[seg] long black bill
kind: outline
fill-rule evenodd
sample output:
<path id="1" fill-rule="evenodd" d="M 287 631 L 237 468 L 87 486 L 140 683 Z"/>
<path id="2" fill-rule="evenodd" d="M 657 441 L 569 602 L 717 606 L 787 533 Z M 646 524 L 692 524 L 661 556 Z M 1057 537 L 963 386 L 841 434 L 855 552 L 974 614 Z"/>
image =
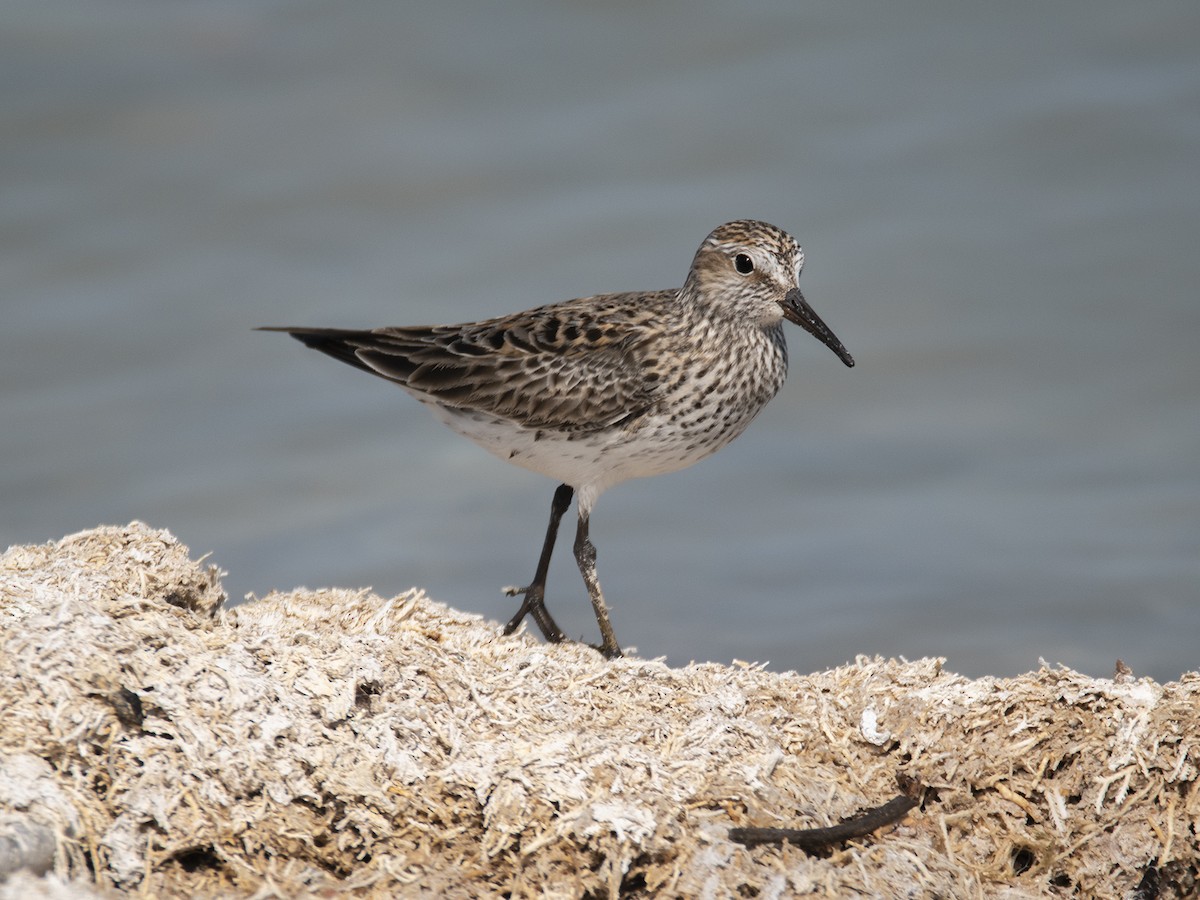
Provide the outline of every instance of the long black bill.
<path id="1" fill-rule="evenodd" d="M 809 305 L 798 288 L 794 288 L 785 295 L 782 305 L 785 318 L 801 327 L 830 348 L 843 362 L 847 367 L 855 366 L 854 360 L 838 339 Z"/>

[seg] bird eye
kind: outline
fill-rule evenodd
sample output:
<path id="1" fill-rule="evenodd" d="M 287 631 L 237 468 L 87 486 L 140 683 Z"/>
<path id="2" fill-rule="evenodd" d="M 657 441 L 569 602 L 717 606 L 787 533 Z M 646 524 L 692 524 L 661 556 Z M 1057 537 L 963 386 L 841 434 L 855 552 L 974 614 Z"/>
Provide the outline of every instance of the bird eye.
<path id="1" fill-rule="evenodd" d="M 744 275 L 750 274 L 754 269 L 754 265 L 752 259 L 746 254 L 740 253 L 736 255 L 734 260 L 736 271 Z"/>

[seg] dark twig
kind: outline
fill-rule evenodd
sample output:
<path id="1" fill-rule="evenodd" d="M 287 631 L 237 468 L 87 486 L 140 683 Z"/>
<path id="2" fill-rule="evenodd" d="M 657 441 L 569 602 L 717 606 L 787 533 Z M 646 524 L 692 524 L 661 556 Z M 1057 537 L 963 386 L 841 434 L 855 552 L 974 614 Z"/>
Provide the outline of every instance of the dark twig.
<path id="1" fill-rule="evenodd" d="M 1160 872 L 1157 866 L 1157 858 L 1148 863 L 1143 872 L 1143 877 L 1129 896 L 1130 900 L 1155 900 L 1159 897 L 1160 887 Z"/>
<path id="2" fill-rule="evenodd" d="M 901 794 L 884 804 L 864 811 L 836 825 L 828 827 L 804 829 L 753 827 L 732 828 L 729 833 L 730 839 L 750 847 L 766 844 L 787 842 L 811 854 L 821 851 L 837 843 L 866 836 L 885 826 L 899 821 L 912 809 L 921 803 L 925 788 L 914 780 L 902 776 L 900 780 Z"/>

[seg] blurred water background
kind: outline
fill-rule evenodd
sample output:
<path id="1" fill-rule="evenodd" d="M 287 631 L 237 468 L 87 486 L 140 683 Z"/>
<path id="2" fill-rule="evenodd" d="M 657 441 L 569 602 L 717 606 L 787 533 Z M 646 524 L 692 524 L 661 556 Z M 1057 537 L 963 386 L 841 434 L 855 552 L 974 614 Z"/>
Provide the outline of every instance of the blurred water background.
<path id="1" fill-rule="evenodd" d="M 500 462 L 445 429 L 404 393 L 253 325 L 361 326 L 466 321 L 590 293 L 679 286 L 700 240 L 717 223 L 762 217 L 796 234 L 807 251 L 804 293 L 859 361 L 853 370 L 794 328 L 790 383 L 742 439 L 693 470 L 620 486 L 600 499 L 591 529 L 621 643 L 670 661 L 746 659 L 809 672 L 865 654 L 943 656 L 963 674 L 1018 674 L 1046 659 L 1107 676 L 1120 656 L 1139 673 L 1167 680 L 1200 665 L 1200 11 L 1197 3 L 893 4 L 746 2 L 423 4 L 274 0 L 8 0 L 0 11 L 0 545 L 46 541 L 83 528 L 137 518 L 168 529 L 223 568 L 232 598 L 296 586 L 371 586 L 387 596 L 420 584 L 436 599 L 501 620 L 515 608 L 498 590 L 532 575 L 554 484 Z M 595 640 L 595 625 L 566 540 L 551 574 L 549 605 L 567 631 Z"/>

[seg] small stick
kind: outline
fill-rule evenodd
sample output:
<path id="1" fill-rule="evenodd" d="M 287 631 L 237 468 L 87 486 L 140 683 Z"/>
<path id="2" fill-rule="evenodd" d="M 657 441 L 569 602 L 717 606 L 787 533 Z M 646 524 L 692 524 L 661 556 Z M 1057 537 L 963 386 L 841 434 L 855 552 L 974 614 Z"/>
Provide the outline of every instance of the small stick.
<path id="1" fill-rule="evenodd" d="M 732 828 L 729 833 L 730 839 L 750 847 L 766 844 L 787 842 L 811 854 L 825 849 L 836 843 L 867 836 L 880 828 L 899 821 L 912 809 L 921 803 L 925 788 L 914 780 L 903 776 L 899 779 L 901 789 L 905 792 L 881 805 L 864 811 L 834 826 L 805 829 L 750 827 Z"/>

